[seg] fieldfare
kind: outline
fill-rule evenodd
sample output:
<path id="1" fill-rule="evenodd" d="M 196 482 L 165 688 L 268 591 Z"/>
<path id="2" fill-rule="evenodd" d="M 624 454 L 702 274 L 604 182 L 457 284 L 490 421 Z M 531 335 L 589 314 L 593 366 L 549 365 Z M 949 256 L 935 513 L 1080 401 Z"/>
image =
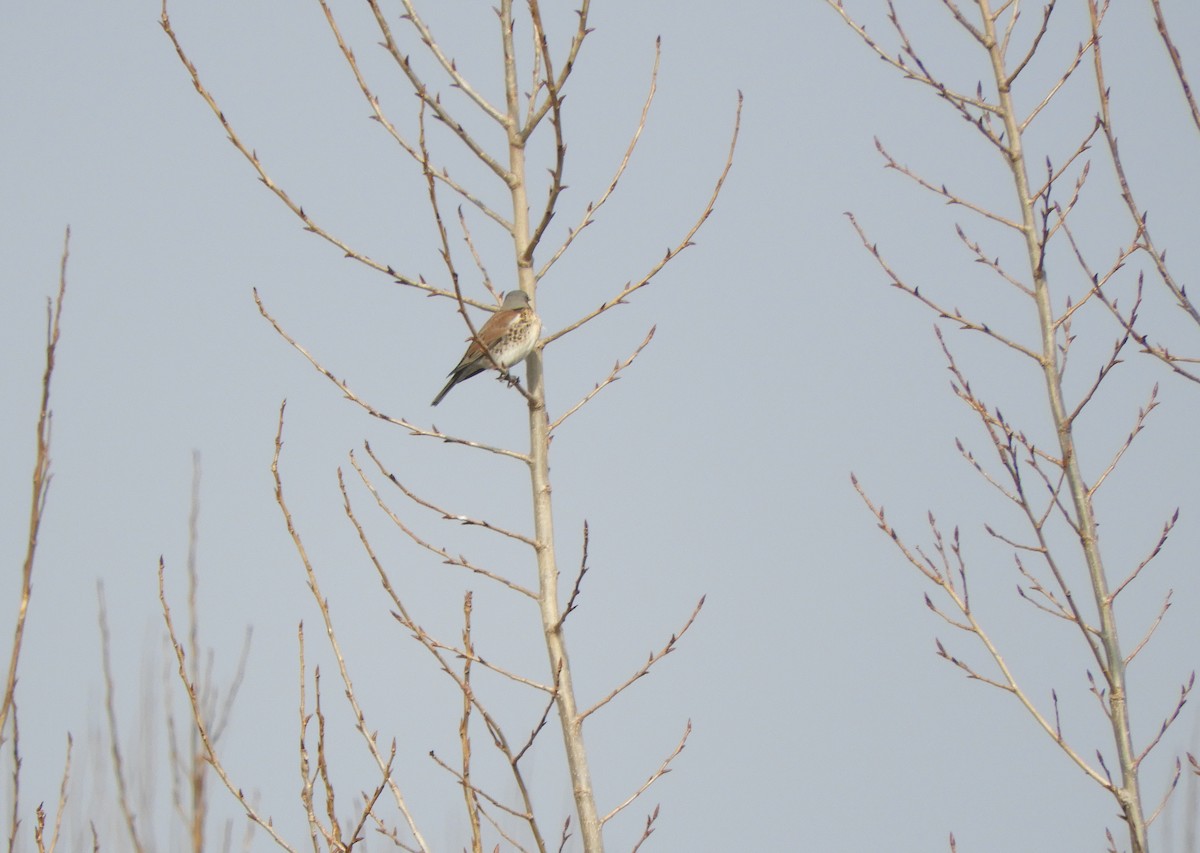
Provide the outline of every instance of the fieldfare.
<path id="1" fill-rule="evenodd" d="M 500 308 L 478 329 L 477 338 L 469 338 L 470 343 L 461 360 L 449 375 L 449 381 L 430 404 L 435 407 L 455 385 L 492 367 L 497 364 L 503 373 L 526 358 L 533 349 L 540 335 L 541 321 L 530 306 L 528 297 L 522 290 L 513 290 L 506 295 Z M 492 358 L 484 350 L 481 343 L 486 347 Z"/>

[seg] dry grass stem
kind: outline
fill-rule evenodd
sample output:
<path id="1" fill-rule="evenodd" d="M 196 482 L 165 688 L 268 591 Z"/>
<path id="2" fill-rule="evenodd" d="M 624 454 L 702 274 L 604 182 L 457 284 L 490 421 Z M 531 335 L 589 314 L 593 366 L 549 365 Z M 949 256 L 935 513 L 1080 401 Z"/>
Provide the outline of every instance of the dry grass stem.
<path id="1" fill-rule="evenodd" d="M 21 773 L 23 762 L 21 755 L 19 715 L 16 694 L 19 667 L 32 592 L 33 569 L 51 481 L 51 457 L 52 413 L 50 407 L 51 392 L 66 286 L 66 273 L 69 259 L 70 231 L 67 227 L 60 258 L 57 296 L 47 299 L 45 357 L 36 430 L 34 464 L 30 483 L 31 493 L 25 553 L 22 563 L 9 661 L 0 708 L 0 745 L 9 739 L 11 752 L 10 825 L 8 835 L 8 850 L 15 850 L 21 823 Z M 35 809 L 34 828 L 35 842 L 39 850 L 53 849 L 56 844 L 66 799 L 66 786 L 69 776 L 71 741 L 68 734 L 67 756 L 50 847 L 45 846 L 46 813 L 41 803 Z"/>
<path id="2" fill-rule="evenodd" d="M 51 387 L 61 329 L 61 321 L 67 280 L 66 274 L 69 258 L 70 228 L 65 233 L 60 263 L 57 296 L 47 301 L 45 358 L 36 431 L 36 445 L 34 467 L 31 478 L 31 492 L 27 542 L 22 566 L 18 602 L 3 697 L 0 701 L 0 744 L 15 706 L 15 692 L 26 623 L 32 590 L 33 567 L 50 484 L 52 415 L 50 407 Z M 19 799 L 16 794 L 18 788 L 14 785 L 14 809 Z M 17 729 L 13 720 L 14 741 Z M 14 816 L 13 832 L 17 824 Z"/>
<path id="3" fill-rule="evenodd" d="M 11 760 L 12 769 L 11 773 L 12 791 L 10 802 L 10 827 L 8 837 L 8 848 L 11 853 L 16 849 L 16 841 L 21 824 L 20 814 L 21 792 L 21 773 L 22 761 L 20 747 L 20 727 L 17 701 L 14 696 L 11 702 L 12 712 L 9 717 Z"/>
<path id="4" fill-rule="evenodd" d="M 115 705 L 116 686 L 111 667 L 110 634 L 107 621 L 107 609 L 102 580 L 97 585 L 99 624 L 101 647 L 102 673 L 105 689 L 104 707 L 110 743 L 110 756 L 113 768 L 118 805 L 132 850 L 139 852 L 146 850 L 137 827 L 134 810 L 130 802 L 129 792 L 120 745 L 120 735 Z"/>
<path id="5" fill-rule="evenodd" d="M 48 844 L 45 837 L 46 816 L 42 803 L 37 806 L 35 821 L 35 844 L 39 853 L 51 853 L 56 850 L 59 842 L 63 818 L 68 800 L 68 785 L 70 778 L 71 760 L 73 748 L 73 737 L 68 733 L 63 771 L 61 777 L 59 793 L 51 835 Z"/>

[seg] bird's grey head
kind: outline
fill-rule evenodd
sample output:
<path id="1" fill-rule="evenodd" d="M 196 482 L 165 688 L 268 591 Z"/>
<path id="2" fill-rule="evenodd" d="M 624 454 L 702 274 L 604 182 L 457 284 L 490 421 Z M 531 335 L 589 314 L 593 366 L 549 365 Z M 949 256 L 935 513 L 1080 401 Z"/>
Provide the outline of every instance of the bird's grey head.
<path id="1" fill-rule="evenodd" d="M 517 289 L 507 293 L 503 301 L 502 310 L 519 310 L 529 306 L 529 297 L 522 291 Z"/>

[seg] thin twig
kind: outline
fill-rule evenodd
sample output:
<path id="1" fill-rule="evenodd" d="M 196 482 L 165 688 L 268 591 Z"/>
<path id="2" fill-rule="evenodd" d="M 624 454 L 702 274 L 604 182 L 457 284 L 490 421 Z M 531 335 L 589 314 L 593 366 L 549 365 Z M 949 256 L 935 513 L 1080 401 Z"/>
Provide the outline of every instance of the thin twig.
<path id="1" fill-rule="evenodd" d="M 686 724 L 685 730 L 679 742 L 674 749 L 663 761 L 657 770 L 651 774 L 639 788 L 602 818 L 602 823 L 606 823 L 631 804 L 656 782 L 672 770 L 670 765 L 683 751 L 692 730 L 692 724 L 690 720 Z"/>
<path id="2" fill-rule="evenodd" d="M 327 599 L 322 595 L 317 577 L 285 499 L 279 467 L 279 461 L 283 443 L 282 437 L 286 402 L 280 406 L 271 471 L 274 482 L 276 502 L 283 516 L 288 533 L 303 565 L 307 581 L 321 614 L 329 643 L 334 654 L 345 690 L 345 696 L 353 712 L 357 729 L 362 736 L 381 774 L 389 766 L 379 749 L 376 735 L 367 729 L 364 712 L 357 699 L 353 684 L 334 627 Z M 429 850 L 399 787 L 393 779 L 389 777 L 388 784 L 397 807 L 404 817 L 409 830 L 423 851 Z"/>
<path id="3" fill-rule="evenodd" d="M 402 284 L 429 292 L 437 292 L 437 289 L 417 277 L 413 277 L 396 272 L 391 266 L 375 260 L 350 246 L 317 224 L 291 196 L 270 177 L 255 151 L 246 145 L 234 129 L 214 97 L 204 85 L 198 71 L 187 54 L 173 29 L 167 10 L 167 1 L 163 0 L 160 19 L 160 25 L 172 43 L 181 62 L 189 74 L 194 87 L 209 107 L 225 131 L 229 140 L 253 168 L 261 181 L 287 208 L 301 220 L 306 230 L 317 235 L 343 252 L 345 256 L 386 274 Z"/>
<path id="4" fill-rule="evenodd" d="M 603 389 L 619 379 L 619 374 L 629 367 L 636 359 L 650 342 L 655 334 L 656 326 L 652 326 L 643 340 L 626 360 L 616 362 L 608 376 L 599 383 L 581 399 L 563 413 L 550 425 L 549 430 L 552 434 L 568 418 L 579 410 Z"/>
<path id="5" fill-rule="evenodd" d="M 693 245 L 693 239 L 713 212 L 718 198 L 733 164 L 733 159 L 739 137 L 743 96 L 739 91 L 733 131 L 725 163 L 704 209 L 681 240 L 672 248 L 638 280 L 627 283 L 617 295 L 607 300 L 600 306 L 556 332 L 543 338 L 540 345 L 545 347 L 559 338 L 581 327 L 617 305 L 622 304 L 629 295 L 648 284 L 680 253 Z"/>
<path id="6" fill-rule="evenodd" d="M 585 710 L 579 713 L 577 719 L 581 723 L 589 716 L 602 708 L 614 699 L 636 681 L 647 675 L 652 667 L 659 661 L 674 651 L 679 641 L 694 623 L 705 603 L 706 596 L 701 596 L 693 611 L 680 630 L 673 634 L 664 646 L 656 652 L 649 654 L 647 661 L 623 682 L 616 687 L 607 695 Z"/>

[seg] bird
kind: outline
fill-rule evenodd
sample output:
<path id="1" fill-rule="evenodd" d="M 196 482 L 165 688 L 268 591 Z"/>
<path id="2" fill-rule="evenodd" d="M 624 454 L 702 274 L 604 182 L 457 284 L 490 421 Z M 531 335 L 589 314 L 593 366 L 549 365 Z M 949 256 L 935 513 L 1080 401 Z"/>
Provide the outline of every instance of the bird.
<path id="1" fill-rule="evenodd" d="M 541 321 L 530 305 L 528 295 L 520 290 L 513 290 L 506 295 L 500 308 L 479 328 L 476 336 L 468 339 L 470 343 L 460 362 L 450 373 L 448 382 L 432 401 L 431 406 L 436 406 L 455 385 L 498 364 L 503 374 L 526 358 L 537 343 L 541 328 Z"/>

